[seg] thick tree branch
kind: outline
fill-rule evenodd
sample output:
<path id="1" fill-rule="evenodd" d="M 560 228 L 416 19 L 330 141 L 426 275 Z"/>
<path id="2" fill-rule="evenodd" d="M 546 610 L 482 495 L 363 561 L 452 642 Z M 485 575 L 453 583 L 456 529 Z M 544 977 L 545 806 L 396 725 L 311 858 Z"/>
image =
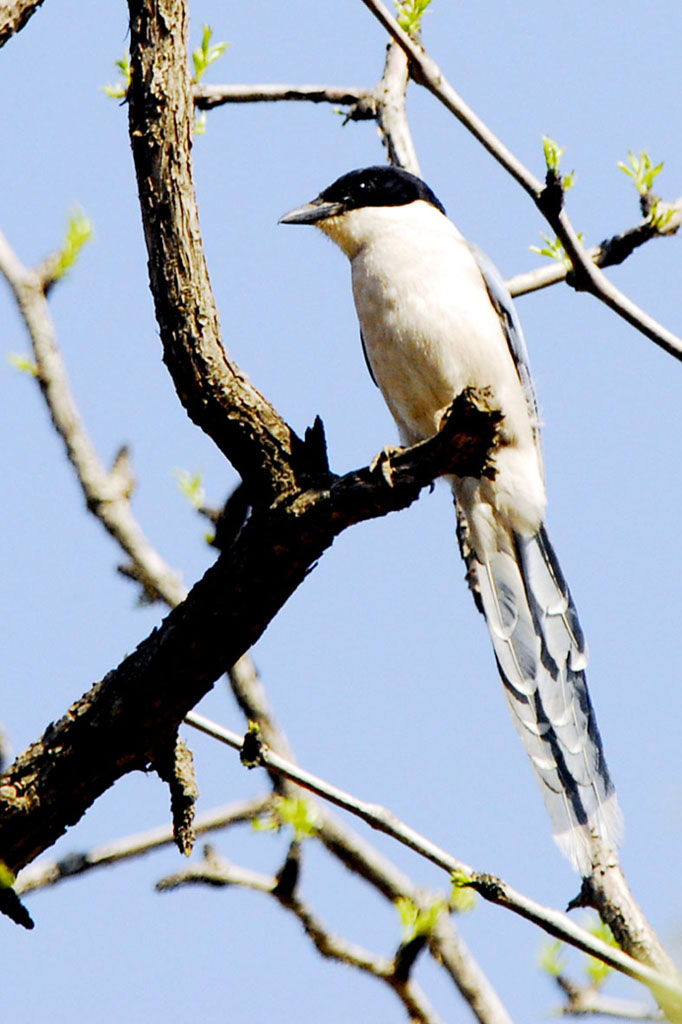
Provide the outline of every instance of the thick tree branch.
<path id="1" fill-rule="evenodd" d="M 218 319 L 202 247 L 190 159 L 193 104 L 186 60 L 188 27 L 184 0 L 160 0 L 155 4 L 129 0 L 131 43 L 131 81 L 128 93 L 130 133 L 147 249 L 150 282 L 167 365 L 180 398 L 191 418 L 209 435 L 237 469 L 249 489 L 252 501 L 268 503 L 295 490 L 305 460 L 296 460 L 305 450 L 300 440 L 227 355 L 221 343 Z"/>
<path id="2" fill-rule="evenodd" d="M 496 434 L 497 417 L 466 393 L 455 401 L 452 414 L 440 434 L 391 458 L 391 474 L 365 469 L 338 478 L 327 475 L 317 486 L 268 511 L 254 512 L 231 547 L 223 553 L 189 595 L 139 647 L 80 700 L 15 762 L 0 782 L 0 857 L 15 872 L 57 839 L 117 778 L 129 771 L 146 769 L 174 735 L 181 720 L 230 666 L 249 649 L 337 535 L 350 525 L 408 506 L 437 475 L 458 470 L 465 476 L 480 473 Z"/>

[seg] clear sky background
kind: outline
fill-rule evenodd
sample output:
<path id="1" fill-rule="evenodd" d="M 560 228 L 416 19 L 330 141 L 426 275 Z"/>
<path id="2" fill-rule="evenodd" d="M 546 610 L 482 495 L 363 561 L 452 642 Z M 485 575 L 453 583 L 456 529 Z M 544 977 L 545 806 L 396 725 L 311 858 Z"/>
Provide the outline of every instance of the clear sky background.
<path id="1" fill-rule="evenodd" d="M 382 803 L 465 862 L 499 875 L 540 902 L 563 908 L 579 884 L 554 845 L 537 786 L 511 725 L 485 630 L 464 583 L 447 489 L 440 486 L 407 511 L 342 535 L 269 629 L 253 654 L 302 765 L 366 799 Z M 519 300 L 543 417 L 549 497 L 549 527 L 591 647 L 590 687 L 626 821 L 623 864 L 633 890 L 674 955 L 680 958 L 682 825 L 680 641 L 682 367 L 590 297 L 559 287 Z M 221 502 L 236 478 L 207 438 L 186 420 L 164 367 L 151 301 L 124 107 L 102 94 L 127 43 L 126 3 L 47 0 L 25 30 L 0 51 L 0 226 L 26 264 L 60 244 L 70 208 L 78 202 L 95 223 L 96 238 L 53 296 L 52 307 L 78 402 L 103 459 L 130 442 L 139 483 L 134 510 L 159 551 L 192 583 L 212 561 L 203 524 L 178 493 L 173 469 L 202 470 L 210 502 Z M 28 899 L 37 927 L 29 934 L 0 919 L 3 1021 L 230 1022 L 401 1022 L 404 1011 L 379 983 L 318 958 L 293 918 L 257 893 L 193 889 L 157 896 L 154 881 L 184 865 L 170 850 L 70 881 Z M 314 230 L 277 226 L 277 218 L 350 169 L 384 160 L 373 124 L 347 124 L 327 105 L 230 106 L 213 112 L 193 149 L 202 228 L 227 348 L 299 433 L 320 413 L 326 424 L 332 467 L 339 472 L 366 464 L 396 433 L 363 364 L 345 259 Z M 577 0 L 572 4 L 435 1 L 424 22 L 424 42 L 459 92 L 522 160 L 541 176 L 543 132 L 565 145 L 564 167 L 578 171 L 568 211 L 590 245 L 638 221 L 637 193 L 616 165 L 631 149 L 666 162 L 659 190 L 670 199 L 682 192 L 679 43 L 682 13 L 678 0 Z M 87 512 L 33 382 L 3 361 L 0 365 L 2 457 L 2 717 L 16 754 L 156 626 L 164 610 L 137 607 L 134 587 L 114 572 L 121 554 Z M 373 85 L 382 72 L 385 37 L 361 3 L 195 1 L 191 11 L 195 46 L 205 20 L 231 47 L 205 80 Z M 412 86 L 408 106 L 424 175 L 463 232 L 488 251 L 506 277 L 539 264 L 529 250 L 546 228 L 528 198 L 433 98 Z M 558 1003 L 552 983 L 535 968 L 541 933 L 512 914 L 481 904 L 457 924 L 517 1022 L 541 1021 Z M 331 928 L 390 957 L 401 937 L 395 912 L 308 843 L 303 892 Z M 154 775 L 126 777 L 47 855 L 64 854 L 168 821 L 167 790 Z M 680 334 L 680 240 L 651 243 L 610 275 L 636 302 Z M 241 768 L 235 754 L 187 731 L 197 762 L 202 809 L 264 790 L 265 777 Z M 287 839 L 242 828 L 214 838 L 221 853 L 238 863 L 271 872 L 279 867 Z M 416 972 L 448 1024 L 471 1019 L 468 1010 L 436 968 L 424 960 Z M 381 837 L 376 843 L 422 886 L 445 887 L 444 875 Z M 6 288 L 0 287 L 3 352 L 26 352 L 27 340 Z M 221 683 L 199 709 L 240 732 L 244 723 Z M 637 994 L 630 982 L 615 982 L 613 992 Z"/>

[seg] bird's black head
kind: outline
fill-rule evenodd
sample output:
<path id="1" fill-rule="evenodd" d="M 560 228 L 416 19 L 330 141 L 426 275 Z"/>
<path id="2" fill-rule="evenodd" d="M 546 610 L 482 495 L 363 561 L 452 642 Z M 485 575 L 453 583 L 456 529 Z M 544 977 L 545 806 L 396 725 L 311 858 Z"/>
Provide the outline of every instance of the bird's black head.
<path id="1" fill-rule="evenodd" d="M 417 200 L 423 200 L 445 214 L 444 208 L 430 188 L 418 177 L 402 169 L 389 166 L 374 166 L 352 171 L 342 176 L 321 192 L 319 196 L 311 202 L 289 212 L 280 219 L 280 223 L 313 224 L 322 224 L 326 219 L 339 216 L 350 211 L 371 207 L 397 207 L 407 205 Z"/>
<path id="2" fill-rule="evenodd" d="M 374 207 L 402 206 L 417 200 L 422 200 L 431 204 L 445 214 L 444 208 L 430 188 L 418 177 L 400 168 L 389 166 L 372 166 L 367 168 L 355 170 L 343 175 L 321 193 L 319 198 L 326 202 L 338 203 L 346 210 Z"/>

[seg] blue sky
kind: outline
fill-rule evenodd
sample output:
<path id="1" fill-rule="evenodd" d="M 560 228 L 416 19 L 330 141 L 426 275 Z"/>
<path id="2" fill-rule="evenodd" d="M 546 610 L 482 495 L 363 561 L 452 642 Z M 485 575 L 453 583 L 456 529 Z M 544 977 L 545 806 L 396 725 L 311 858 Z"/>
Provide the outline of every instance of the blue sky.
<path id="1" fill-rule="evenodd" d="M 494 873 L 541 902 L 561 907 L 575 894 L 578 882 L 552 842 L 540 795 L 510 722 L 485 631 L 464 584 L 447 489 L 440 486 L 405 513 L 359 527 L 338 539 L 253 652 L 276 710 L 304 766 L 362 797 L 384 804 L 462 860 Z M 591 647 L 589 678 L 609 762 L 626 818 L 623 864 L 635 894 L 672 953 L 679 955 L 682 894 L 675 870 L 682 854 L 680 647 L 680 459 L 682 367 L 596 302 L 563 286 L 519 300 L 544 422 L 550 530 Z M 52 307 L 77 399 L 103 459 L 130 442 L 138 481 L 134 510 L 159 551 L 192 583 L 212 561 L 201 522 L 177 493 L 174 468 L 203 471 L 209 499 L 218 504 L 235 483 L 235 474 L 181 410 L 163 365 L 149 291 L 124 108 L 101 93 L 127 43 L 126 4 L 47 0 L 25 30 L 0 51 L 1 228 L 26 264 L 57 246 L 74 202 L 93 219 L 97 236 L 53 297 Z M 153 882 L 182 865 L 171 850 L 36 893 L 28 902 L 37 926 L 29 935 L 0 920 L 5 1020 L 173 1021 L 193 1015 L 205 1021 L 396 1021 L 405 1017 L 392 995 L 375 982 L 318 959 L 293 920 L 261 895 L 193 890 L 157 896 Z M 282 212 L 307 200 L 344 171 L 384 159 L 373 124 L 346 124 L 328 106 L 277 105 L 217 109 L 193 149 L 202 229 L 226 347 L 299 433 L 321 414 L 335 471 L 366 464 L 396 433 L 362 361 L 346 262 L 317 232 L 276 226 Z M 682 149 L 678 128 L 680 7 L 674 0 L 556 4 L 487 1 L 464 5 L 435 0 L 424 22 L 424 41 L 456 89 L 536 175 L 543 172 L 541 136 L 548 133 L 566 147 L 564 166 L 578 171 L 568 211 L 590 245 L 638 221 L 637 195 L 616 165 L 630 149 L 666 162 L 659 189 L 669 199 L 681 193 Z M 133 587 L 115 573 L 119 552 L 86 511 L 36 389 L 3 359 L 0 374 L 5 500 L 2 504 L 3 721 L 17 753 L 156 626 L 163 611 L 137 608 Z M 373 84 L 381 73 L 385 36 L 360 2 L 321 7 L 312 2 L 229 4 L 198 0 L 191 8 L 194 43 L 205 21 L 231 46 L 206 81 Z M 534 267 L 542 221 L 527 197 L 432 98 L 412 86 L 408 109 L 424 175 L 462 231 L 486 250 L 506 276 Z M 558 999 L 535 965 L 541 935 L 497 908 L 480 905 L 457 924 L 517 1021 L 542 1020 Z M 400 941 L 396 913 L 312 846 L 306 849 L 304 893 L 333 929 L 387 956 Z M 63 854 L 167 821 L 169 798 L 156 776 L 123 779 L 48 855 Z M 679 334 L 680 241 L 651 243 L 609 276 L 637 302 Z M 263 790 L 265 781 L 207 739 L 187 734 L 196 755 L 202 809 Z M 242 829 L 215 838 L 225 857 L 263 871 L 278 869 L 286 839 Z M 470 1014 L 433 965 L 423 962 L 417 973 L 446 1022 L 467 1021 Z M 377 845 L 423 886 L 442 888 L 447 879 L 413 855 L 378 837 Z M 3 286 L 0 304 L 3 352 L 26 352 L 24 329 Z M 199 709 L 238 731 L 244 723 L 220 683 Z"/>

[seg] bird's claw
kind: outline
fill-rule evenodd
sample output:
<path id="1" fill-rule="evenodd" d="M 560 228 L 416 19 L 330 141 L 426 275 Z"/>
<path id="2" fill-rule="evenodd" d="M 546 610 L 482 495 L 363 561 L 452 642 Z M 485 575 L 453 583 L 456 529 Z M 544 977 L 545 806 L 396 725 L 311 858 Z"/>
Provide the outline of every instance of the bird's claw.
<path id="1" fill-rule="evenodd" d="M 385 445 L 372 461 L 369 468 L 372 474 L 379 469 L 385 481 L 391 488 L 393 485 L 393 470 L 391 464 L 391 458 L 404 450 L 399 446 L 389 445 Z"/>

